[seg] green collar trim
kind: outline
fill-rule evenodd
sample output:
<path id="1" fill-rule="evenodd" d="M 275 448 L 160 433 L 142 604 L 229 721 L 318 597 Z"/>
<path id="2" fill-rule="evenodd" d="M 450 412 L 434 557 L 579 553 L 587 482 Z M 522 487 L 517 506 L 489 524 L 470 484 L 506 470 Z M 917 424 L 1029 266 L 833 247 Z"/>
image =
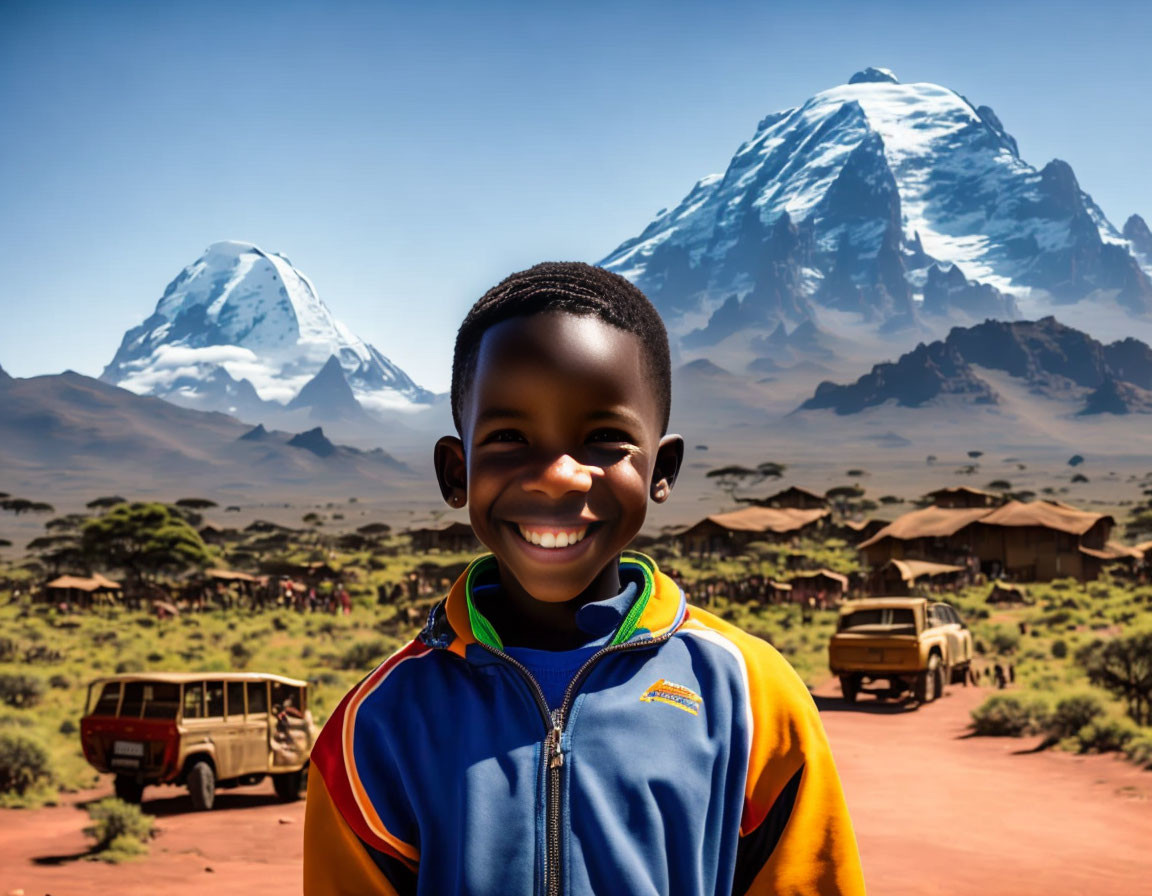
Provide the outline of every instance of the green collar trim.
<path id="1" fill-rule="evenodd" d="M 620 567 L 638 570 L 642 576 L 643 584 L 641 591 L 610 641 L 609 647 L 627 642 L 637 631 L 639 620 L 654 591 L 655 581 L 655 565 L 651 559 L 637 552 L 627 551 L 621 555 Z M 464 591 L 469 621 L 473 635 L 477 641 L 499 651 L 504 651 L 503 642 L 490 622 L 478 609 L 473 599 L 473 587 L 479 578 L 498 568 L 496 557 L 492 554 L 486 554 L 473 561 L 466 570 Z"/>

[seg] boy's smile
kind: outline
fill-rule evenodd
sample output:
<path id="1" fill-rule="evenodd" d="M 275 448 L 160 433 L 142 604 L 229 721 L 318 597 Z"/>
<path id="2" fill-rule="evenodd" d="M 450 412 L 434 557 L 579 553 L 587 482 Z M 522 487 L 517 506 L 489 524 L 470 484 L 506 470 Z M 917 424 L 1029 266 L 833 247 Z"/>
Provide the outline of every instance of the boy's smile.
<path id="1" fill-rule="evenodd" d="M 485 332 L 462 412 L 462 440 L 447 436 L 436 445 L 437 472 L 446 498 L 466 497 L 475 534 L 498 557 L 503 587 L 513 602 L 543 625 L 562 625 L 564 614 L 540 614 L 546 604 L 572 603 L 570 614 L 586 602 L 614 596 L 620 590 L 616 559 L 643 525 L 648 499 L 666 500 L 682 458 L 682 441 L 676 436 L 661 437 L 661 413 L 639 337 L 594 317 L 550 311 L 505 320 Z"/>

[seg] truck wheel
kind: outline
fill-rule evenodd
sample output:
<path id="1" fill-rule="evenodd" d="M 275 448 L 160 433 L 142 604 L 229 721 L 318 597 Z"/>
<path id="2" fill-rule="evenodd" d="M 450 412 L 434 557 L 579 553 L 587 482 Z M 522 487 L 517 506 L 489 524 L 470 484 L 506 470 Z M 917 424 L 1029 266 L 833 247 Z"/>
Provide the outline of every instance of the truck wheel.
<path id="1" fill-rule="evenodd" d="M 941 678 L 939 657 L 934 654 L 929 658 L 928 669 L 918 674 L 915 693 L 918 703 L 923 704 L 929 703 L 939 696 L 939 683 Z"/>
<path id="2" fill-rule="evenodd" d="M 126 803 L 141 804 L 144 785 L 131 776 L 122 774 L 117 774 L 114 780 L 114 788 L 115 796 Z"/>
<path id="3" fill-rule="evenodd" d="M 969 683 L 970 672 L 969 672 L 969 663 L 965 663 L 952 668 L 951 684 L 961 683 L 966 687 Z"/>
<path id="4" fill-rule="evenodd" d="M 272 775 L 273 785 L 277 796 L 281 802 L 291 802 L 299 799 L 306 779 L 306 769 L 296 771 L 276 774 Z"/>
<path id="5" fill-rule="evenodd" d="M 944 696 L 949 678 L 949 672 L 948 668 L 942 664 L 937 664 L 935 671 L 936 681 L 934 699 L 938 699 Z"/>
<path id="6" fill-rule="evenodd" d="M 846 675 L 842 675 L 839 679 L 843 699 L 848 703 L 855 703 L 859 692 L 859 684 L 853 676 Z"/>
<path id="7" fill-rule="evenodd" d="M 210 764 L 204 761 L 198 761 L 192 767 L 187 776 L 187 787 L 191 800 L 193 808 L 198 811 L 209 810 L 213 807 L 215 794 L 215 774 Z"/>

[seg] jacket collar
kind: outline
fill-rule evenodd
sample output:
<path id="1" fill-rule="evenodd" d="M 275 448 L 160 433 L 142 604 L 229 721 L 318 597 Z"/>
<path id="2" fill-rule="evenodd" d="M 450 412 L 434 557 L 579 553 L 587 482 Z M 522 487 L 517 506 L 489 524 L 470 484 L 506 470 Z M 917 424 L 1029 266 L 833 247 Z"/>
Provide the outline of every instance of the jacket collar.
<path id="1" fill-rule="evenodd" d="M 626 551 L 621 557 L 622 572 L 626 566 L 629 577 L 639 576 L 641 584 L 636 590 L 636 596 L 608 643 L 614 645 L 658 638 L 678 627 L 684 619 L 686 604 L 684 596 L 674 581 L 659 570 L 652 559 L 638 552 Z M 428 646 L 444 648 L 465 657 L 467 646 L 478 642 L 500 651 L 502 645 L 498 635 L 476 606 L 472 593 L 478 582 L 495 569 L 495 555 L 485 554 L 473 561 L 453 585 L 445 599 L 433 608 L 427 624 L 419 637 Z"/>

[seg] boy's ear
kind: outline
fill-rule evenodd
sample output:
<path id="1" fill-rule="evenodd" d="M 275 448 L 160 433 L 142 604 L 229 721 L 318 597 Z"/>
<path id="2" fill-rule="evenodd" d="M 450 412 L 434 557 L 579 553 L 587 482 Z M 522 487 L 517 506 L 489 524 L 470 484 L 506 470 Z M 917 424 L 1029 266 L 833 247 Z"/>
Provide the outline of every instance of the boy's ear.
<path id="1" fill-rule="evenodd" d="M 434 463 L 437 480 L 445 502 L 456 508 L 463 507 L 467 499 L 466 464 L 464 448 L 461 440 L 454 436 L 444 436 L 437 441 L 434 450 Z"/>
<path id="2" fill-rule="evenodd" d="M 662 503 L 668 499 L 682 464 L 684 453 L 684 441 L 679 435 L 666 435 L 661 440 L 657 449 L 650 491 L 651 499 L 657 503 Z"/>

